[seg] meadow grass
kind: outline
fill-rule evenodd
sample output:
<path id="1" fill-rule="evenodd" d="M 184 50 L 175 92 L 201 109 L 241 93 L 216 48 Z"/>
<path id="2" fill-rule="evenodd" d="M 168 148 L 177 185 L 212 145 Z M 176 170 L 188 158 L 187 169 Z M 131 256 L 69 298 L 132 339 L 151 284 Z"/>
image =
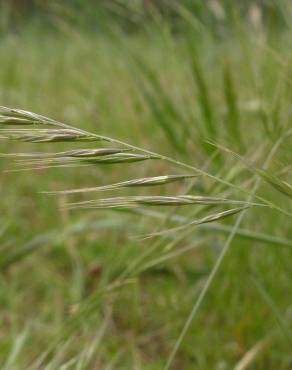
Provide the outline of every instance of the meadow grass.
<path id="1" fill-rule="evenodd" d="M 104 35 L 73 28 L 68 24 L 57 31 L 47 31 L 40 25 L 29 25 L 20 32 L 2 35 L 0 46 L 0 105 L 38 113 L 43 117 L 2 108 L 0 121 L 1 157 L 1 226 L 0 231 L 1 301 L 0 360 L 2 369 L 237 369 L 291 369 L 291 255 L 292 239 L 291 216 L 291 97 L 290 29 L 270 36 L 264 27 L 241 23 L 228 28 L 227 36 L 215 37 L 183 8 L 177 10 L 187 26 L 177 35 L 159 18 L 136 35 L 119 32 L 114 28 Z"/>

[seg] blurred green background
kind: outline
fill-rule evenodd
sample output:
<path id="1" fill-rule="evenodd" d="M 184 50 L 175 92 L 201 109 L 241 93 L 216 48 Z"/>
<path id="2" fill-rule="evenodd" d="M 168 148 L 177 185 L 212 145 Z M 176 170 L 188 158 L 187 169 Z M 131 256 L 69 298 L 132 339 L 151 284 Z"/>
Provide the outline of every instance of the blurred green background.
<path id="1" fill-rule="evenodd" d="M 292 369 L 291 341 L 291 260 L 292 254 L 291 199 L 260 179 L 256 195 L 270 202 L 271 207 L 249 209 L 238 228 L 234 227 L 237 217 L 205 225 L 163 238 L 142 240 L 142 235 L 205 216 L 223 209 L 203 206 L 178 209 L 139 209 L 136 213 L 104 211 L 67 211 L 62 207 L 67 197 L 51 197 L 40 192 L 103 185 L 141 177 L 177 173 L 179 169 L 163 161 L 149 161 L 135 164 L 9 172 L 14 163 L 0 157 L 0 269 L 0 361 L 2 369 L 113 369 L 154 370 L 163 369 L 192 370 Z M 32 111 L 102 135 L 107 135 L 176 159 L 208 172 L 214 177 L 200 176 L 191 183 L 176 183 L 152 189 L 117 191 L 103 196 L 192 194 L 246 200 L 258 177 L 235 157 L 208 144 L 210 140 L 231 149 L 260 168 L 270 153 L 276 151 L 266 171 L 282 181 L 291 182 L 291 80 L 291 25 L 292 7 L 290 1 L 149 0 L 117 1 L 103 0 L 46 1 L 13 0 L 0 2 L 0 105 Z M 174 359 L 170 361 L 171 353 L 220 253 L 231 236 L 230 247 L 180 345 Z M 1 153 L 53 151 L 80 148 L 75 144 L 34 144 L 1 141 Z"/>

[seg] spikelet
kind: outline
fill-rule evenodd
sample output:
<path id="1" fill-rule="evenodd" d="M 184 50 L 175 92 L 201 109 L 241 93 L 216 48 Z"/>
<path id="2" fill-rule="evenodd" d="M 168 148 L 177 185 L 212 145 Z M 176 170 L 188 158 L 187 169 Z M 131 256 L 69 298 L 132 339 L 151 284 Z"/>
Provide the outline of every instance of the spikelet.
<path id="1" fill-rule="evenodd" d="M 221 198 L 210 197 L 196 196 L 183 196 L 137 196 L 117 197 L 92 200 L 70 203 L 67 204 L 67 208 L 73 209 L 76 208 L 100 209 L 113 208 L 133 208 L 141 206 L 180 206 L 200 204 L 203 205 L 214 205 L 239 203 L 240 204 L 246 204 L 246 202 L 243 202 Z"/>
<path id="2" fill-rule="evenodd" d="M 168 175 L 152 177 L 134 179 L 126 181 L 116 183 L 104 186 L 77 189 L 67 190 L 55 192 L 49 192 L 49 194 L 63 194 L 63 195 L 67 194 L 82 193 L 90 192 L 107 191 L 127 187 L 140 187 L 155 186 L 162 185 L 190 178 L 196 177 L 198 175 L 191 175 L 188 174 L 184 175 Z"/>

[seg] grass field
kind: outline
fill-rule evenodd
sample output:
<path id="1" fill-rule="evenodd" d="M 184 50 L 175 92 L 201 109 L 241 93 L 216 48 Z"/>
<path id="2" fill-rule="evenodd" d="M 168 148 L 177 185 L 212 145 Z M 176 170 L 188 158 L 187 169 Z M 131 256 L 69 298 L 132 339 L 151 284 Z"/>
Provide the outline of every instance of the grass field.
<path id="1" fill-rule="evenodd" d="M 7 32 L 0 37 L 0 105 L 35 112 L 98 135 L 104 135 L 158 154 L 159 158 L 140 162 L 9 172 L 18 168 L 12 159 L 1 155 L 0 252 L 1 283 L 0 296 L 0 356 L 1 370 L 52 369 L 214 370 L 244 369 L 287 370 L 292 368 L 291 265 L 292 252 L 291 151 L 292 138 L 291 109 L 292 96 L 291 51 L 291 31 L 288 26 L 281 32 L 270 33 L 257 18 L 228 25 L 217 37 L 190 14 L 179 9 L 186 26 L 178 33 L 171 31 L 169 24 L 158 18 L 136 34 L 123 33 L 114 28 L 106 33 L 95 33 L 77 29 L 66 23 L 57 23 L 58 31 L 36 24 L 27 25 L 18 32 Z M 144 206 L 117 210 L 67 209 L 64 205 L 72 201 L 125 196 L 175 196 L 184 194 L 206 197 L 217 197 L 258 204 L 229 217 L 145 239 L 145 235 L 179 226 L 233 208 L 223 203 L 167 207 Z M 196 177 L 155 187 L 119 188 L 107 192 L 52 196 L 42 192 L 102 186 L 132 179 L 175 174 L 190 174 Z M 24 143 L 2 139 L 0 153 L 60 152 L 75 149 L 105 147 L 100 143 Z M 8 126 L 1 125 L 0 137 L 4 136 Z"/>

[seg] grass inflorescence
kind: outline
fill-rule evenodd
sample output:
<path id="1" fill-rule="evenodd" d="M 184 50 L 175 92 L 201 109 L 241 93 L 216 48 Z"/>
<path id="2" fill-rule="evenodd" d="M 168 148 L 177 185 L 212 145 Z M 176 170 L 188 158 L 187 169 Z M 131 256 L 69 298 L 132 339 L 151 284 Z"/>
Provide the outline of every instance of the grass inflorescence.
<path id="1" fill-rule="evenodd" d="M 171 1 L 167 12 L 159 11 L 149 2 L 136 2 L 128 5 L 114 4 L 111 15 L 115 21 L 101 21 L 84 31 L 81 1 L 78 14 L 69 6 L 52 4 L 54 31 L 42 26 L 41 19 L 22 28 L 18 23 L 5 33 L 4 24 L 11 13 L 1 5 L 0 82 L 1 104 L 25 109 L 0 107 L 0 167 L 1 217 L 0 238 L 1 302 L 0 367 L 4 369 L 147 369 L 250 369 L 285 370 L 290 368 L 291 310 L 291 146 L 291 92 L 289 48 L 291 6 L 283 0 L 273 4 L 248 3 L 243 14 L 237 5 L 218 1 L 196 2 L 193 8 Z M 123 16 L 123 27 L 117 20 Z"/>

